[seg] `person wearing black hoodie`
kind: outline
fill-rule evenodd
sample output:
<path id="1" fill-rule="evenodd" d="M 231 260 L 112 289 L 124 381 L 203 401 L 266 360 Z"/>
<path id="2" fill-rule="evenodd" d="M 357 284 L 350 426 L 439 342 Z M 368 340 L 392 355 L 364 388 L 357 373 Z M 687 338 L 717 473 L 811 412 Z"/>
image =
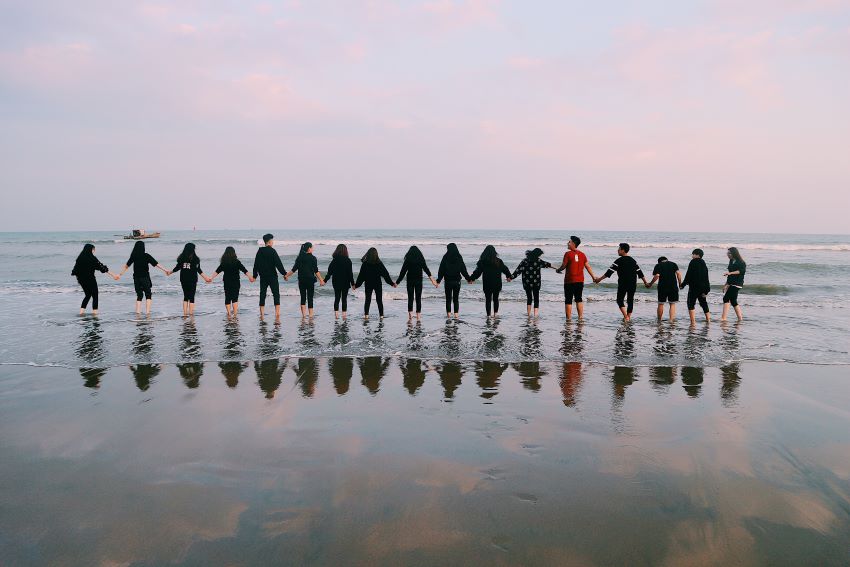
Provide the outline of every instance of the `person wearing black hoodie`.
<path id="1" fill-rule="evenodd" d="M 727 256 L 729 260 L 727 271 L 724 275 L 727 279 L 724 287 L 723 306 L 721 321 L 726 321 L 730 306 L 733 307 L 739 322 L 743 320 L 743 314 L 741 308 L 738 303 L 738 294 L 743 287 L 747 266 L 737 247 L 730 247 L 727 251 Z"/>
<path id="2" fill-rule="evenodd" d="M 688 286 L 687 304 L 691 325 L 695 325 L 695 307 L 698 301 L 705 315 L 706 322 L 710 322 L 710 316 L 709 307 L 707 301 L 707 295 L 710 291 L 709 273 L 707 265 L 703 258 L 704 254 L 701 249 L 695 249 L 692 253 L 692 259 L 689 264 L 685 277 L 681 285 L 681 290 Z"/>
<path id="3" fill-rule="evenodd" d="M 346 244 L 339 243 L 334 252 L 326 273 L 325 279 L 331 281 L 334 292 L 334 311 L 335 319 L 339 318 L 340 303 L 342 308 L 342 316 L 343 320 L 347 320 L 347 298 L 349 288 L 355 289 L 355 283 L 352 264 Z"/>
<path id="4" fill-rule="evenodd" d="M 412 321 L 413 315 L 413 305 L 415 299 L 416 307 L 416 315 L 417 319 L 421 319 L 421 300 L 424 275 L 426 273 L 433 286 L 437 285 L 428 267 L 423 254 L 417 246 L 411 246 L 406 254 L 404 258 L 403 264 L 396 282 L 398 285 L 407 275 L 408 315 L 408 319 Z"/>
<path id="5" fill-rule="evenodd" d="M 497 318 L 499 309 L 499 295 L 502 288 L 502 276 L 503 274 L 508 282 L 512 281 L 511 273 L 500 258 L 494 246 L 486 246 L 479 259 L 476 268 L 470 276 L 469 281 L 474 281 L 483 275 L 483 289 L 485 296 L 485 308 L 488 319 L 491 315 L 491 304 L 492 306 L 492 316 Z"/>
<path id="6" fill-rule="evenodd" d="M 118 276 L 109 271 L 107 266 L 103 264 L 94 256 L 95 246 L 90 243 L 86 243 L 77 258 L 71 273 L 72 276 L 76 276 L 78 282 L 82 288 L 84 293 L 84 297 L 80 309 L 81 316 L 85 312 L 90 299 L 92 302 L 92 314 L 97 316 L 98 310 L 98 287 L 96 277 L 96 272 L 107 273 L 116 280 L 119 280 Z"/>
<path id="7" fill-rule="evenodd" d="M 167 275 L 167 270 L 160 265 L 155 258 L 146 252 L 145 247 L 145 243 L 141 241 L 137 241 L 128 260 L 121 271 L 118 275 L 120 278 L 132 265 L 134 270 L 133 275 L 134 286 L 136 294 L 136 307 L 135 311 L 137 315 L 141 313 L 141 303 L 143 295 L 146 300 L 146 314 L 150 315 L 152 300 L 152 282 L 150 276 L 150 266 L 154 266 Z"/>
<path id="8" fill-rule="evenodd" d="M 259 308 L 260 318 L 264 319 L 264 309 L 267 292 L 270 288 L 273 297 L 275 309 L 275 320 L 280 321 L 280 296 L 277 272 L 282 275 L 286 273 L 279 255 L 274 248 L 274 236 L 270 233 L 263 236 L 264 245 L 258 248 L 255 258 L 252 274 L 254 278 L 260 277 L 260 289 Z"/>
<path id="9" fill-rule="evenodd" d="M 302 245 L 298 255 L 292 268 L 284 277 L 286 281 L 296 272 L 298 272 L 298 282 L 301 302 L 300 304 L 302 319 L 307 315 L 306 310 L 309 310 L 309 318 L 312 319 L 314 315 L 313 301 L 314 295 L 315 283 L 317 278 L 321 286 L 325 286 L 325 281 L 322 277 L 318 269 L 317 261 L 313 253 L 313 246 L 311 242 L 306 242 Z"/>
<path id="10" fill-rule="evenodd" d="M 385 266 L 380 259 L 376 248 L 372 247 L 367 252 L 361 259 L 362 263 L 360 272 L 355 283 L 355 289 L 365 283 L 364 319 L 368 319 L 369 315 L 372 293 L 374 292 L 380 318 L 383 319 L 384 315 L 384 311 L 382 297 L 382 279 L 393 287 L 397 287 L 397 284 L 393 282 Z"/>
<path id="11" fill-rule="evenodd" d="M 447 246 L 447 250 L 442 259 L 438 269 L 438 275 L 436 281 L 437 287 L 445 278 L 445 294 L 447 318 L 452 318 L 452 313 L 456 319 L 459 314 L 459 295 L 462 278 L 469 282 L 470 277 L 463 259 L 456 244 L 450 242 Z"/>

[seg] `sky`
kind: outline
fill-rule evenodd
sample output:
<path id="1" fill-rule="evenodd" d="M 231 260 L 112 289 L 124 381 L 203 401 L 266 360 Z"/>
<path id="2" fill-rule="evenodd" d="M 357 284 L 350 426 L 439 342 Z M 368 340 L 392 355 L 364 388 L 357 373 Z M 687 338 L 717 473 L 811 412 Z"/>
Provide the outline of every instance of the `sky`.
<path id="1" fill-rule="evenodd" d="M 580 2 L 569 0 L 326 0 L 153 2 L 0 0 L 0 231 L 156 228 L 488 228 L 850 233 L 850 0 L 757 0 Z"/>

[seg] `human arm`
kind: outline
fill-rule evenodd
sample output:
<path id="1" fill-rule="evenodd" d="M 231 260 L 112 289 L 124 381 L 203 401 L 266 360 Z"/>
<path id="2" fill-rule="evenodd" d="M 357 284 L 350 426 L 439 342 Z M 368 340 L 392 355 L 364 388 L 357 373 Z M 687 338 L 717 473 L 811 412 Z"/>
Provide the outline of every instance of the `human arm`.
<path id="1" fill-rule="evenodd" d="M 508 282 L 512 281 L 513 278 L 510 271 L 504 263 L 505 262 L 501 262 L 501 270 L 502 274 L 504 274 Z"/>
<path id="2" fill-rule="evenodd" d="M 399 274 L 396 280 L 396 284 L 400 283 L 403 280 L 409 269 L 409 265 L 407 260 L 404 260 Z"/>
<path id="3" fill-rule="evenodd" d="M 256 252 L 254 263 L 252 269 L 252 274 L 255 279 L 258 275 L 258 265 L 260 262 L 261 257 L 260 250 L 262 249 L 258 249 L 257 254 Z"/>
<path id="4" fill-rule="evenodd" d="M 519 274 L 523 273 L 526 268 L 527 264 L 527 260 L 523 259 L 518 265 L 514 271 L 509 277 L 512 278 L 516 278 Z"/>
<path id="5" fill-rule="evenodd" d="M 381 262 L 379 265 L 380 275 L 387 283 L 393 287 L 397 287 L 397 285 L 392 279 L 385 265 Z"/>

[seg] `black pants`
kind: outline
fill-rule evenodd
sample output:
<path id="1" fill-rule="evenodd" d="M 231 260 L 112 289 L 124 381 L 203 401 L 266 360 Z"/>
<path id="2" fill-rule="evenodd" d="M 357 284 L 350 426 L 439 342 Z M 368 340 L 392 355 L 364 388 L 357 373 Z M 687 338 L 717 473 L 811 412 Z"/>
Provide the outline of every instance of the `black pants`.
<path id="1" fill-rule="evenodd" d="M 622 308 L 627 306 L 627 313 L 631 314 L 633 312 L 634 302 L 634 297 L 636 292 L 636 288 L 618 288 L 616 301 L 618 306 Z"/>
<path id="2" fill-rule="evenodd" d="M 535 288 L 529 287 L 525 287 L 525 291 L 527 298 L 527 305 L 529 306 L 533 305 L 535 309 L 539 308 L 539 295 L 540 289 L 539 287 Z"/>
<path id="3" fill-rule="evenodd" d="M 152 282 L 150 276 L 146 275 L 137 277 L 134 274 L 134 285 L 137 298 L 137 301 L 141 301 L 143 297 L 149 300 L 152 298 Z"/>
<path id="4" fill-rule="evenodd" d="M 300 296 L 300 305 L 304 306 L 306 304 L 311 310 L 313 307 L 313 302 L 315 287 L 314 282 L 310 281 L 310 282 L 298 280 Z"/>
<path id="5" fill-rule="evenodd" d="M 340 305 L 341 304 L 343 312 L 347 312 L 347 297 L 349 288 L 347 287 L 338 288 L 334 287 L 334 312 L 339 311 Z"/>
<path id="6" fill-rule="evenodd" d="M 421 313 L 423 282 L 421 281 L 412 281 L 408 280 L 407 283 L 408 307 L 408 313 L 413 311 L 414 298 L 416 305 L 416 313 Z"/>
<path id="7" fill-rule="evenodd" d="M 279 281 L 276 275 L 271 278 L 264 278 L 260 275 L 260 293 L 259 306 L 264 306 L 266 298 L 267 290 L 270 290 L 272 294 L 275 306 L 280 305 Z"/>
<path id="8" fill-rule="evenodd" d="M 565 282 L 564 284 L 565 304 L 572 305 L 574 300 L 577 303 L 583 303 L 583 294 L 584 282 Z"/>
<path id="9" fill-rule="evenodd" d="M 225 304 L 238 303 L 239 299 L 239 294 L 241 285 L 238 281 L 234 284 L 224 283 L 225 300 Z"/>
<path id="10" fill-rule="evenodd" d="M 738 296 L 740 289 L 731 285 L 727 290 L 723 297 L 723 303 L 730 303 L 732 307 L 738 307 Z"/>
<path id="11" fill-rule="evenodd" d="M 193 303 L 195 302 L 195 297 L 197 285 L 197 280 L 193 281 L 181 281 L 181 285 L 183 292 L 183 301 Z"/>
<path id="12" fill-rule="evenodd" d="M 92 310 L 98 310 L 98 289 L 97 280 L 93 277 L 91 278 L 78 278 L 78 282 L 82 288 L 84 293 L 84 297 L 81 306 L 82 310 L 86 308 L 91 298 L 92 302 Z"/>
<path id="13" fill-rule="evenodd" d="M 459 294 L 461 286 L 461 281 L 451 281 L 445 280 L 445 291 L 446 309 L 447 313 L 459 313 Z"/>
<path id="14" fill-rule="evenodd" d="M 365 295 L 364 314 L 369 316 L 371 301 L 371 297 L 374 290 L 375 300 L 378 307 L 380 317 L 384 315 L 384 311 L 382 297 L 382 286 L 379 282 L 374 288 L 371 284 L 367 283 L 365 285 Z"/>
<path id="15" fill-rule="evenodd" d="M 694 310 L 698 301 L 704 313 L 709 313 L 709 309 L 707 301 L 705 294 L 700 294 L 693 292 L 689 290 L 687 298 L 687 306 L 689 311 Z"/>
<path id="16" fill-rule="evenodd" d="M 492 313 L 498 314 L 499 308 L 499 299 L 500 289 L 484 289 L 485 299 L 485 307 L 487 315 L 490 316 L 492 310 Z"/>

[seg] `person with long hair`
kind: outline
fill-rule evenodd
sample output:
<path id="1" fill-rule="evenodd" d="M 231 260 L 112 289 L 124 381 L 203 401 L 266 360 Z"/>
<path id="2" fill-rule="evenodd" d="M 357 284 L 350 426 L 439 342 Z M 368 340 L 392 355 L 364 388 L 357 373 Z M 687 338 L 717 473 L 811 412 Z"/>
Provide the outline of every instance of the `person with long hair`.
<path id="1" fill-rule="evenodd" d="M 302 246 L 292 268 L 283 278 L 287 281 L 296 272 L 298 272 L 298 281 L 300 296 L 300 305 L 302 320 L 307 314 L 309 310 L 309 318 L 312 319 L 314 315 L 314 309 L 313 305 L 315 284 L 317 278 L 321 286 L 325 286 L 325 281 L 318 269 L 317 261 L 313 253 L 313 246 L 311 242 L 305 242 Z"/>
<path id="2" fill-rule="evenodd" d="M 400 284 L 403 279 L 407 276 L 408 314 L 408 319 L 412 320 L 413 314 L 414 299 L 416 306 L 416 315 L 417 319 L 421 319 L 421 315 L 423 278 L 423 273 L 427 275 L 432 284 L 436 287 L 437 285 L 421 251 L 416 245 L 410 247 L 405 256 L 399 275 L 396 280 L 396 284 Z"/>
<path id="3" fill-rule="evenodd" d="M 365 283 L 364 319 L 369 319 L 369 314 L 372 294 L 374 291 L 375 297 L 375 301 L 378 307 L 380 319 L 383 319 L 384 313 L 381 279 L 385 280 L 388 284 L 395 288 L 397 284 L 393 282 L 385 266 L 379 257 L 377 249 L 372 246 L 361 259 L 362 263 L 358 277 L 355 283 L 355 290 Z"/>
<path id="4" fill-rule="evenodd" d="M 502 287 L 502 276 L 503 274 L 508 282 L 512 281 L 512 276 L 504 262 L 500 259 L 494 245 L 487 245 L 482 252 L 478 262 L 476 268 L 470 276 L 469 281 L 472 282 L 483 276 L 483 289 L 485 296 L 485 308 L 488 318 L 492 316 L 497 318 L 499 309 L 499 297 Z"/>
<path id="5" fill-rule="evenodd" d="M 239 294 L 241 285 L 240 278 L 240 272 L 246 275 L 251 283 L 255 282 L 255 278 L 249 274 L 247 269 L 240 261 L 233 246 L 227 246 L 221 258 L 220 263 L 210 280 L 214 280 L 219 274 L 223 274 L 223 282 L 225 297 L 225 305 L 228 318 L 238 315 L 239 301 Z"/>
<path id="6" fill-rule="evenodd" d="M 728 313 L 730 306 L 733 307 L 739 322 L 743 320 L 743 314 L 738 302 L 738 295 L 744 284 L 744 279 L 746 272 L 746 263 L 742 257 L 737 247 L 730 247 L 727 251 L 727 256 L 729 260 L 727 271 L 724 275 L 727 279 L 724 287 L 723 306 L 721 321 L 727 321 Z"/>
<path id="7" fill-rule="evenodd" d="M 134 286 L 136 294 L 136 314 L 140 314 L 142 297 L 146 299 L 146 314 L 150 315 L 152 300 L 152 281 L 150 275 L 150 266 L 154 266 L 167 275 L 167 270 L 160 265 L 151 255 L 146 252 L 144 241 L 137 241 L 128 260 L 123 267 L 122 271 L 118 275 L 119 279 L 132 265 L 134 269 L 133 276 Z"/>
<path id="8" fill-rule="evenodd" d="M 116 280 L 120 279 L 117 275 L 109 271 L 107 266 L 101 263 L 94 255 L 95 249 L 95 245 L 87 242 L 76 259 L 71 275 L 75 276 L 84 293 L 84 297 L 80 307 L 80 315 L 84 314 L 90 299 L 92 303 L 92 315 L 98 315 L 98 287 L 96 277 L 96 272 L 107 273 Z"/>
<path id="9" fill-rule="evenodd" d="M 459 314 L 459 296 L 462 278 L 469 282 L 470 277 L 463 259 L 456 244 L 450 242 L 439 266 L 436 283 L 437 287 L 445 279 L 445 294 L 447 318 L 457 318 Z"/>
<path id="10" fill-rule="evenodd" d="M 616 301 L 625 322 L 630 322 L 633 311 L 635 294 L 637 289 L 637 278 L 641 279 L 646 287 L 650 286 L 637 262 L 629 255 L 630 247 L 629 243 L 620 243 L 618 249 L 618 257 L 603 275 L 593 280 L 597 284 L 610 277 L 616 272 L 618 276 L 618 283 Z"/>
<path id="11" fill-rule="evenodd" d="M 339 318 L 340 303 L 342 308 L 342 316 L 343 320 L 347 320 L 347 300 L 349 288 L 355 289 L 355 283 L 353 272 L 352 264 L 346 244 L 339 243 L 332 255 L 332 259 L 329 265 L 326 273 L 325 280 L 331 280 L 334 291 L 334 312 L 335 320 Z"/>
<path id="12" fill-rule="evenodd" d="M 180 272 L 180 281 L 183 294 L 183 300 L 182 304 L 184 316 L 193 315 L 195 306 L 195 297 L 199 273 L 208 284 L 212 279 L 203 273 L 194 243 L 186 243 L 183 250 L 177 258 L 175 267 L 165 273 L 169 276 L 178 271 Z"/>
<path id="13" fill-rule="evenodd" d="M 541 270 L 544 268 L 553 268 L 552 264 L 541 259 L 543 252 L 541 248 L 533 248 L 535 249 L 526 251 L 526 256 L 517 267 L 511 276 L 512 280 L 522 273 L 522 284 L 527 297 L 527 314 L 531 318 L 533 304 L 534 317 L 538 317 L 539 313 L 539 294 L 542 284 Z"/>
<path id="14" fill-rule="evenodd" d="M 271 290 L 275 308 L 275 320 L 280 322 L 280 297 L 278 272 L 284 276 L 286 272 L 279 255 L 274 248 L 274 234 L 268 233 L 262 236 L 263 245 L 258 248 L 255 258 L 252 273 L 254 278 L 260 277 L 259 309 L 260 319 L 264 319 L 264 311 L 267 292 Z"/>
<path id="15" fill-rule="evenodd" d="M 707 296 L 710 291 L 709 271 L 706 263 L 703 258 L 704 254 L 703 250 L 699 249 L 694 249 L 692 253 L 692 258 L 687 269 L 686 275 L 680 286 L 680 290 L 689 287 L 687 298 L 687 306 L 689 313 L 691 326 L 695 326 L 696 322 L 695 317 L 695 306 L 698 301 L 705 315 L 706 322 L 710 324 L 710 313 L 707 301 Z"/>

